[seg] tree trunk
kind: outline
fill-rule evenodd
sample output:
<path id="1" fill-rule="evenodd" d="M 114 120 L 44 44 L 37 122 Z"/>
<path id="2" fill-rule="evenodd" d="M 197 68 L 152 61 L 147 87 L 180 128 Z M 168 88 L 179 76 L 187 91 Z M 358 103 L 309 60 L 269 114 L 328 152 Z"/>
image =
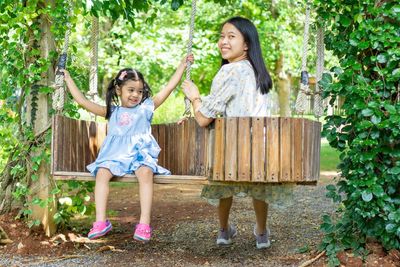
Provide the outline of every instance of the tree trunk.
<path id="1" fill-rule="evenodd" d="M 37 197 L 43 200 L 53 197 L 50 193 L 52 189 L 51 182 L 50 167 L 48 163 L 43 160 L 41 163 L 37 173 L 38 179 L 31 186 L 32 193 L 31 198 Z M 53 235 L 56 231 L 56 226 L 53 217 L 56 211 L 56 201 L 55 199 L 47 205 L 49 206 L 43 208 L 37 205 L 31 205 L 32 212 L 32 219 L 36 220 L 40 220 L 46 235 L 49 236 Z M 55 50 L 55 39 L 50 29 L 51 25 L 51 20 L 45 15 L 41 15 L 40 20 L 41 38 L 39 42 L 39 45 L 41 53 L 41 58 L 49 58 L 51 52 Z M 48 97 L 47 94 L 39 93 L 37 103 L 37 112 L 38 116 L 35 117 L 34 126 L 34 133 L 38 134 L 48 127 L 50 122 Z M 47 72 L 42 75 L 43 79 L 41 80 L 40 84 L 44 86 L 51 86 L 54 80 L 55 75 L 52 67 L 50 67 Z M 32 106 L 30 105 L 31 101 L 28 101 L 27 118 L 30 122 L 32 114 Z M 36 156 L 33 153 L 32 156 Z"/>
<path id="2" fill-rule="evenodd" d="M 279 58 L 275 63 L 275 68 L 274 73 L 277 78 L 277 82 L 275 83 L 279 101 L 279 110 L 280 116 L 284 117 L 288 117 L 291 115 L 290 104 L 290 98 L 291 78 L 290 74 L 286 73 L 283 68 L 284 64 L 284 56 L 282 51 L 278 40 L 276 40 L 276 50 L 280 52 Z M 277 0 L 272 0 L 270 8 L 271 14 L 274 19 L 278 19 L 280 15 L 278 11 L 277 4 Z"/>
<path id="3" fill-rule="evenodd" d="M 277 92 L 279 97 L 280 115 L 282 117 L 291 117 L 290 100 L 291 76 L 283 70 L 284 58 L 284 57 L 282 53 L 276 63 L 275 72 L 277 79 L 278 77 L 277 86 Z"/>
<path id="4" fill-rule="evenodd" d="M 12 193 L 15 189 L 16 181 L 15 182 L 11 173 L 12 168 L 16 165 L 16 162 L 12 160 L 14 156 L 14 154 L 12 151 L 7 161 L 7 164 L 5 168 L 1 174 L 0 191 L 0 214 L 4 214 L 10 212 L 12 208 L 14 199 L 12 195 Z"/>

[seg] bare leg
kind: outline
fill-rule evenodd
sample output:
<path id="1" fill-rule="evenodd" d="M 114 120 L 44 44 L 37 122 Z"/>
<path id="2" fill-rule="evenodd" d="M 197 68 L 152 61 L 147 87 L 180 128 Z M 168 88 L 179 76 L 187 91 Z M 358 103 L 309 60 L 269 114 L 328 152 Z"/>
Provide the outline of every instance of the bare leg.
<path id="1" fill-rule="evenodd" d="M 140 223 L 146 224 L 150 224 L 151 218 L 151 214 L 153 195 L 153 172 L 148 166 L 142 166 L 134 172 L 138 178 L 139 182 L 139 186 L 140 206 L 141 208 Z"/>
<path id="2" fill-rule="evenodd" d="M 228 198 L 220 199 L 218 208 L 218 212 L 220 227 L 222 229 L 228 229 L 228 221 L 229 217 L 230 209 L 232 205 L 233 199 L 234 198 L 230 197 Z"/>
<path id="3" fill-rule="evenodd" d="M 113 176 L 111 172 L 107 169 L 103 168 L 100 168 L 97 173 L 96 178 L 95 189 L 95 193 L 96 215 L 96 221 L 106 221 L 106 211 L 109 192 L 109 182 L 110 180 Z"/>
<path id="4" fill-rule="evenodd" d="M 268 212 L 268 204 L 264 201 L 253 198 L 253 206 L 255 211 L 257 226 L 256 233 L 258 234 L 262 234 L 265 232 L 266 228 L 266 224 Z"/>

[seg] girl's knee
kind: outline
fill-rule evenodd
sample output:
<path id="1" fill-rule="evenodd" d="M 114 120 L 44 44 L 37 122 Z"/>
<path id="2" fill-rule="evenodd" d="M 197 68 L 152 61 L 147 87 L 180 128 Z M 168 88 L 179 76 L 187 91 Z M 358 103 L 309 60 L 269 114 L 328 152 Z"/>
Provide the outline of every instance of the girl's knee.
<path id="1" fill-rule="evenodd" d="M 141 183 L 153 183 L 153 177 L 154 175 L 152 169 L 146 166 L 141 166 L 135 173 L 138 178 L 140 184 Z"/>
<path id="2" fill-rule="evenodd" d="M 101 181 L 103 181 L 108 182 L 113 176 L 111 172 L 107 169 L 103 168 L 101 168 L 97 171 L 96 178 L 96 182 Z"/>
<path id="3" fill-rule="evenodd" d="M 153 170 L 149 167 L 144 165 L 140 167 L 135 171 L 135 174 L 138 176 L 153 176 Z"/>

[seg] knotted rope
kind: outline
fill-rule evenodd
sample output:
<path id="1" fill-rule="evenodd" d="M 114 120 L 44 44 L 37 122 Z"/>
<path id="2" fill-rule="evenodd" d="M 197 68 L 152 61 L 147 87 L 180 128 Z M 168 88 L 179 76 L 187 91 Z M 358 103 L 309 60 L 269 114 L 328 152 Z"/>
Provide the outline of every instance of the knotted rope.
<path id="1" fill-rule="evenodd" d="M 307 2 L 306 8 L 306 12 L 304 28 L 303 39 L 302 62 L 301 74 L 301 78 L 300 89 L 297 98 L 295 106 L 296 112 L 299 114 L 303 114 L 306 109 L 306 105 L 308 100 L 309 88 L 309 82 L 307 68 L 307 56 L 309 36 L 309 28 L 310 12 L 310 8 Z"/>
<path id="2" fill-rule="evenodd" d="M 88 96 L 93 100 L 91 101 L 96 101 L 96 97 L 98 94 L 98 45 L 99 25 L 99 21 L 97 17 L 93 16 L 92 22 L 91 35 L 91 43 L 90 60 L 91 58 L 90 64 L 89 85 L 89 89 Z"/>
<path id="3" fill-rule="evenodd" d="M 58 71 L 57 72 L 55 77 L 54 90 L 52 100 L 53 100 L 52 105 L 53 109 L 57 111 L 58 113 L 62 111 L 64 104 L 65 98 L 64 77 L 62 72 Z M 65 69 L 66 65 L 67 58 L 67 54 L 69 43 L 69 39 L 71 32 L 71 22 L 70 24 L 69 19 L 71 16 L 72 12 L 72 8 L 71 3 L 68 8 L 67 27 L 65 34 L 63 47 L 57 66 L 58 70 L 61 69 Z"/>
<path id="4" fill-rule="evenodd" d="M 196 13 L 196 0 L 192 0 L 191 18 L 190 23 L 189 37 L 188 41 L 187 50 L 187 55 L 189 55 L 192 53 L 193 39 L 194 29 L 194 25 Z M 184 116 L 188 116 L 188 118 L 191 114 L 191 110 L 190 101 L 186 96 L 184 100 L 185 104 L 185 110 L 183 114 Z M 191 62 L 187 62 L 186 73 L 186 80 L 190 80 L 191 78 Z"/>
<path id="5" fill-rule="evenodd" d="M 322 116 L 324 112 L 324 108 L 322 96 L 322 91 L 319 85 L 319 83 L 322 77 L 322 74 L 324 70 L 324 32 L 323 27 L 318 27 L 317 32 L 317 50 L 316 71 L 316 82 L 314 100 L 314 114 L 316 118 L 318 118 Z"/>

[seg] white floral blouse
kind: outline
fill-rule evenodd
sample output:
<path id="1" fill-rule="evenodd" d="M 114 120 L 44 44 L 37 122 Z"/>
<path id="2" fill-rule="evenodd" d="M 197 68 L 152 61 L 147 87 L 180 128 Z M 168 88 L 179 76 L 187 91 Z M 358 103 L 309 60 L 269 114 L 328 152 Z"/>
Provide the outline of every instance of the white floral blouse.
<path id="1" fill-rule="evenodd" d="M 210 94 L 202 98 L 202 105 L 199 111 L 205 116 L 211 118 L 215 118 L 219 116 L 226 117 L 245 117 L 266 116 L 270 116 L 277 113 L 276 102 L 274 104 L 274 96 L 272 92 L 264 95 L 257 88 L 255 74 L 253 69 L 248 59 L 236 62 L 223 65 L 215 77 L 212 83 Z"/>

